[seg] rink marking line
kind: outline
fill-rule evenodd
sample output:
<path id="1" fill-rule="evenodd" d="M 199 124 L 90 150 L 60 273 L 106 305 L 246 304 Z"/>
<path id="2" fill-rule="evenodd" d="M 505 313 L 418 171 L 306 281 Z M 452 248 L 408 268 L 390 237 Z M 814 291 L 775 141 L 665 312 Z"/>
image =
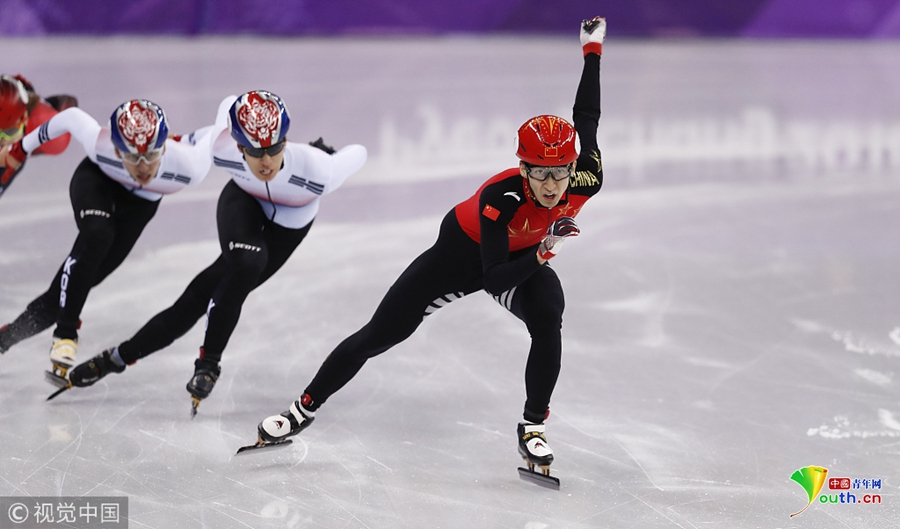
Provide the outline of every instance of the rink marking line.
<path id="1" fill-rule="evenodd" d="M 303 447 L 303 454 L 296 462 L 292 464 L 289 468 L 293 468 L 303 462 L 307 457 L 309 453 L 309 449 L 305 439 L 299 437 L 295 437 L 295 446 L 293 450 L 295 453 L 301 444 Z"/>

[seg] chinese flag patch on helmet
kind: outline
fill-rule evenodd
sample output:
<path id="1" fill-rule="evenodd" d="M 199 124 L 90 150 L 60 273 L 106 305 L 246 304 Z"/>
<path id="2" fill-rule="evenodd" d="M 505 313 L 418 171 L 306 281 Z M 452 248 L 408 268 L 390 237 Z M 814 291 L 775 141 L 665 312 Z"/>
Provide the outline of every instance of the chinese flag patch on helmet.
<path id="1" fill-rule="evenodd" d="M 576 142 L 576 133 L 574 127 L 566 120 L 557 116 L 549 115 L 543 115 L 532 118 L 522 125 L 518 131 L 517 138 L 517 157 L 523 161 L 532 165 L 547 166 L 567 165 L 577 159 Z"/>

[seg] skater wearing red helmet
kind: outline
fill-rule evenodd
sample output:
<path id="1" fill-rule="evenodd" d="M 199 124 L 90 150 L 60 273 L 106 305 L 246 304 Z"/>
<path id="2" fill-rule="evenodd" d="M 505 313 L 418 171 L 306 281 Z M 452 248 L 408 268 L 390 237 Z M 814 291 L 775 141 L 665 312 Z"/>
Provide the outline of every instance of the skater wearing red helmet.
<path id="1" fill-rule="evenodd" d="M 428 315 L 459 298 L 482 289 L 526 324 L 532 340 L 525 373 L 526 397 L 522 422 L 518 425 L 519 451 L 531 470 L 522 470 L 527 477 L 557 487 L 559 482 L 548 474 L 553 455 L 544 434 L 544 421 L 549 415 L 549 402 L 559 374 L 562 348 L 561 330 L 564 296 L 558 276 L 546 262 L 558 254 L 565 240 L 580 233 L 574 219 L 585 202 L 602 188 L 602 170 L 596 136 L 600 113 L 599 57 L 606 30 L 606 20 L 599 17 L 582 22 L 581 38 L 585 60 L 574 106 L 574 126 L 561 117 L 544 115 L 530 119 L 519 129 L 517 151 L 520 165 L 491 177 L 472 197 L 459 204 L 444 217 L 436 243 L 411 263 L 390 289 L 367 324 L 333 349 L 299 399 L 281 414 L 264 419 L 258 426 L 259 442 L 240 451 L 285 443 L 313 422 L 317 408 L 353 378 L 368 359 L 380 354 L 409 337 Z M 543 475 L 533 472 L 534 465 L 544 468 Z"/>
<path id="2" fill-rule="evenodd" d="M 36 94 L 31 84 L 22 76 L 0 75 L 0 149 L 13 144 L 61 111 L 77 105 L 77 99 L 69 95 L 56 95 L 43 99 Z M 60 154 L 68 147 L 70 134 L 65 134 L 41 146 L 34 154 Z M 0 196 L 8 188 L 16 172 L 0 168 Z"/>

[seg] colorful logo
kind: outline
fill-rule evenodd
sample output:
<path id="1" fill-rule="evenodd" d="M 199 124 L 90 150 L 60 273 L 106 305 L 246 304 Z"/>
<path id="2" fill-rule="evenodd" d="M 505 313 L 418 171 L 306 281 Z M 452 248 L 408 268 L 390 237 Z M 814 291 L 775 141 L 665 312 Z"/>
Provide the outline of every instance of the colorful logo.
<path id="1" fill-rule="evenodd" d="M 808 495 L 808 503 L 804 508 L 789 516 L 793 517 L 798 515 L 807 509 L 817 497 L 826 481 L 828 471 L 826 468 L 818 466 L 808 466 L 797 470 L 792 474 L 791 479 L 801 485 Z"/>
<path id="2" fill-rule="evenodd" d="M 870 478 L 828 477 L 828 469 L 818 466 L 807 466 L 796 471 L 792 474 L 791 479 L 801 485 L 808 495 L 808 504 L 801 510 L 789 516 L 794 517 L 803 512 L 818 498 L 818 502 L 822 504 L 861 505 L 881 505 L 883 496 L 879 493 L 870 494 L 869 492 L 880 492 L 883 482 L 882 478 Z M 823 486 L 827 483 L 828 492 L 823 492 Z"/>

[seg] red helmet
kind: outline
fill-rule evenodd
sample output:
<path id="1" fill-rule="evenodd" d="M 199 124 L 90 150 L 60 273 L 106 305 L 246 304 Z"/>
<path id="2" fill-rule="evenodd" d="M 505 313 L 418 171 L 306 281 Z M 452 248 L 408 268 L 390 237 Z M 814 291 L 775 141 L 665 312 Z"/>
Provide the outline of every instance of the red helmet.
<path id="1" fill-rule="evenodd" d="M 0 78 L 0 130 L 13 128 L 19 126 L 22 122 L 26 113 L 29 96 L 26 88 L 22 82 L 17 79 L 7 75 L 2 75 Z"/>
<path id="2" fill-rule="evenodd" d="M 566 120 L 557 116 L 549 115 L 542 115 L 530 119 L 519 128 L 517 136 L 517 157 L 527 163 L 540 166 L 549 166 L 566 165 L 575 161 L 578 155 L 576 149 L 576 132 L 573 126 Z"/>

